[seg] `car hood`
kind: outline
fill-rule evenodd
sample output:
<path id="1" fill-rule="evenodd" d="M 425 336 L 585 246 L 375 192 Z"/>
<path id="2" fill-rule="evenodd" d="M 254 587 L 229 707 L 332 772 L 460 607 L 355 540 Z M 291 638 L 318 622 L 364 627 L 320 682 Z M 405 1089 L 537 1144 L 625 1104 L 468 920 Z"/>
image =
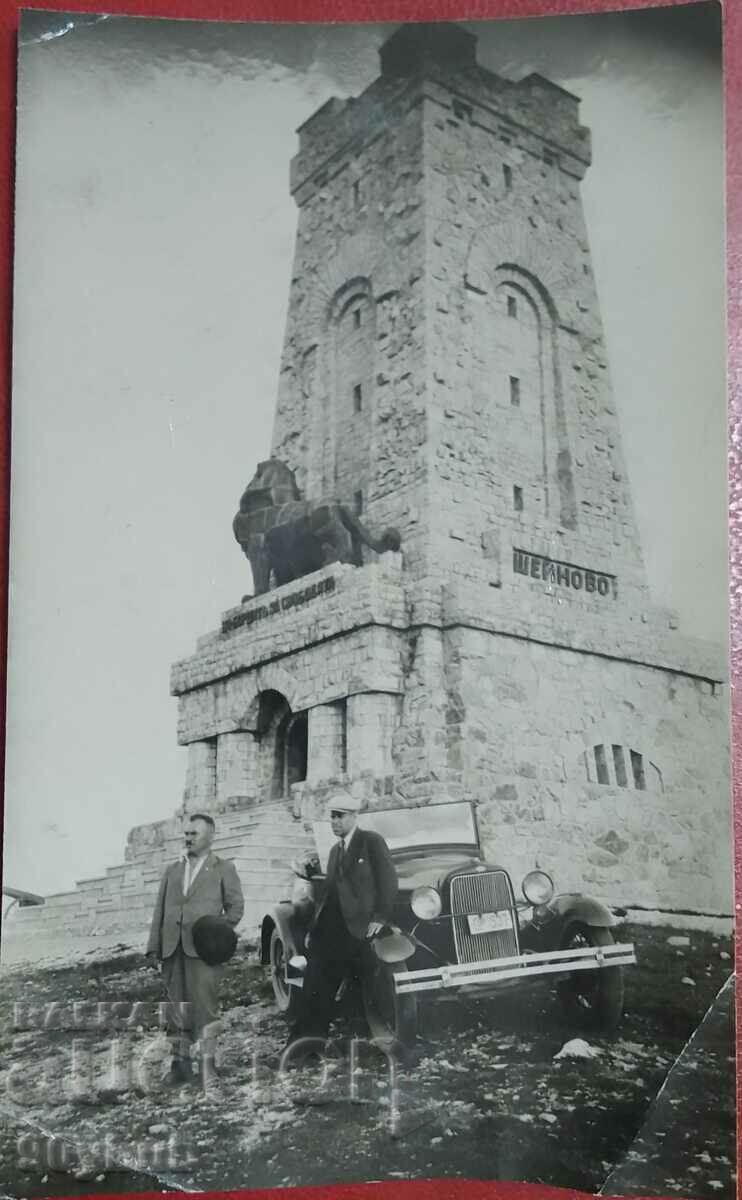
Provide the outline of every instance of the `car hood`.
<path id="1" fill-rule="evenodd" d="M 445 879 L 452 871 L 472 869 L 482 865 L 482 860 L 477 856 L 462 850 L 431 849 L 423 854 L 393 855 L 394 859 L 400 891 L 411 891 L 418 887 L 427 886 L 440 887 Z"/>

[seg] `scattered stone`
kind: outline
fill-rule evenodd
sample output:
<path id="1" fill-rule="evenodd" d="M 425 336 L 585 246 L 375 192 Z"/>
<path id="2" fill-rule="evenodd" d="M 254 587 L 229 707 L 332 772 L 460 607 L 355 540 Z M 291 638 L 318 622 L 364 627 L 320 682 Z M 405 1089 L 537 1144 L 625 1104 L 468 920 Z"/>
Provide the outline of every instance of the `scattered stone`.
<path id="1" fill-rule="evenodd" d="M 691 944 L 691 940 L 689 936 L 683 935 L 674 935 L 667 938 L 667 944 L 674 947 L 689 947 Z"/>
<path id="2" fill-rule="evenodd" d="M 568 1058 L 578 1058 L 589 1059 L 599 1057 L 602 1052 L 598 1048 L 591 1046 L 586 1040 L 579 1038 L 575 1038 L 566 1042 L 554 1057 L 555 1061 L 559 1059 Z"/>
<path id="3" fill-rule="evenodd" d="M 695 987 L 696 985 L 695 981 L 691 977 L 686 976 L 681 979 L 681 983 L 691 987 Z"/>
<path id="4" fill-rule="evenodd" d="M 553 1113 L 549 1112 L 545 1112 L 540 1114 L 540 1119 L 552 1124 L 557 1122 L 557 1117 Z"/>

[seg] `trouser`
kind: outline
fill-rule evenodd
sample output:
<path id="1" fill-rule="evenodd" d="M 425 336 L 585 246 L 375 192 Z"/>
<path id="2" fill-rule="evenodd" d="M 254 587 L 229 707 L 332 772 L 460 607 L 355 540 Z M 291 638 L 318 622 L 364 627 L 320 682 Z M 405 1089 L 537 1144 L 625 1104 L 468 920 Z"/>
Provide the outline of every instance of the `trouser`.
<path id="1" fill-rule="evenodd" d="M 348 932 L 338 904 L 331 899 L 323 909 L 311 936 L 302 988 L 300 992 L 299 1015 L 290 1032 L 289 1043 L 304 1038 L 326 1039 L 334 1012 L 335 997 L 340 983 L 348 974 L 360 978 L 363 965 L 365 943 Z"/>
<path id="2" fill-rule="evenodd" d="M 185 955 L 180 942 L 174 953 L 162 962 L 162 975 L 170 1003 L 169 1020 L 169 1033 L 174 1059 L 189 1059 L 191 1042 L 200 1041 L 202 1058 L 214 1058 L 216 1037 L 220 1030 L 218 1019 L 218 987 L 222 972 L 222 968 L 210 966 L 199 958 Z"/>

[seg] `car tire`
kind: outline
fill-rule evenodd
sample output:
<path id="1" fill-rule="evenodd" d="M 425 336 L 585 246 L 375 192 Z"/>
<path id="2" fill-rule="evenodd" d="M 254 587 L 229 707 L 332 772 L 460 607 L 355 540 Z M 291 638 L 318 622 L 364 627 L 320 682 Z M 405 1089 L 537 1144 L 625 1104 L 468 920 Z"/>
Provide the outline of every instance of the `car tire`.
<path id="1" fill-rule="evenodd" d="M 593 971 L 574 972 L 558 984 L 558 995 L 567 1018 L 580 1028 L 611 1032 L 618 1026 L 623 1012 L 624 996 L 624 979 L 622 966 L 612 966 Z M 570 926 L 560 945 L 560 949 L 573 949 L 589 946 L 608 946 L 614 944 L 614 937 L 609 929 L 579 923 Z"/>
<path id="2" fill-rule="evenodd" d="M 271 935 L 269 950 L 269 961 L 271 981 L 277 1008 L 289 1021 L 295 1021 L 298 1016 L 298 1010 L 300 1002 L 299 989 L 288 985 L 285 978 L 285 971 L 286 951 L 284 941 L 278 928 L 273 928 Z"/>
<path id="3" fill-rule="evenodd" d="M 397 995 L 393 976 L 408 969 L 405 963 L 390 964 L 375 960 L 363 980 L 363 1000 L 365 1016 L 373 1039 L 403 1050 L 409 1050 L 416 1040 L 418 1031 L 418 1010 L 417 999 L 414 994 Z"/>

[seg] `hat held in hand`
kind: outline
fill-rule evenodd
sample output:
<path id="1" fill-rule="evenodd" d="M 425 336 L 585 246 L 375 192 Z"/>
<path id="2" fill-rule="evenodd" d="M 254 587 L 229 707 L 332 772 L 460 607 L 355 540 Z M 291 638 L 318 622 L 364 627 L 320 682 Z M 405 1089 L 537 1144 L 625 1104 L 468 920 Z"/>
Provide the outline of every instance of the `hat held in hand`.
<path id="1" fill-rule="evenodd" d="M 214 966 L 227 962 L 233 955 L 237 946 L 237 936 L 233 927 L 224 916 L 204 915 L 196 920 L 192 927 L 193 943 L 199 958 L 209 965 Z"/>

